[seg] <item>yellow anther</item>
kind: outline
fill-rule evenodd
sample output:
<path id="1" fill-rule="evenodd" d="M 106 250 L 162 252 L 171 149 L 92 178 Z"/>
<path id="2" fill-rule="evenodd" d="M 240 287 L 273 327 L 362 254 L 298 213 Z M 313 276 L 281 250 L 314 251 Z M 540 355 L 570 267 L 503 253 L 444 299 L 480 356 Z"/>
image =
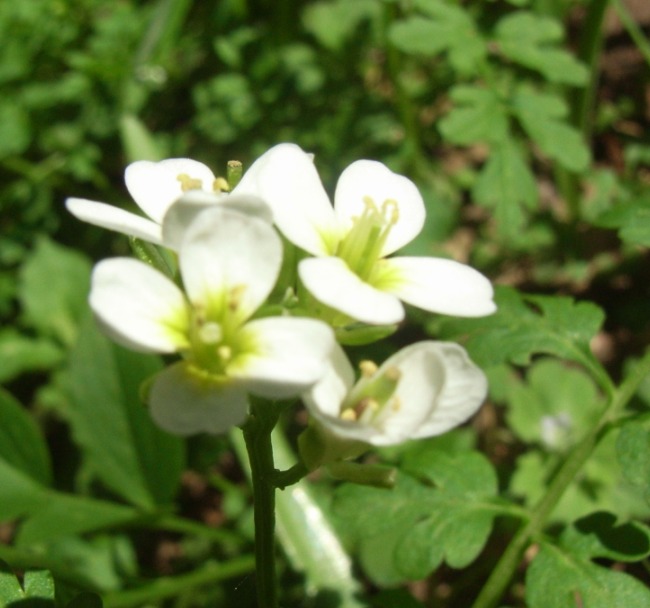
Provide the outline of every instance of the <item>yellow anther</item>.
<path id="1" fill-rule="evenodd" d="M 372 376 L 377 372 L 378 368 L 377 364 L 370 360 L 363 360 L 359 363 L 359 367 L 362 377 L 368 378 Z"/>
<path id="2" fill-rule="evenodd" d="M 181 184 L 181 188 L 183 192 L 194 190 L 198 190 L 202 189 L 202 181 L 199 179 L 193 178 L 188 175 L 184 173 L 177 175 L 177 179 Z"/>
<path id="3" fill-rule="evenodd" d="M 353 409 L 346 409 L 341 412 L 340 417 L 343 420 L 352 421 L 356 421 L 357 419 L 357 415 Z"/>
<path id="4" fill-rule="evenodd" d="M 217 348 L 217 354 L 222 361 L 225 362 L 229 361 L 232 357 L 232 348 L 226 345 L 223 345 Z"/>
<path id="5" fill-rule="evenodd" d="M 352 409 L 357 417 L 357 419 L 362 417 L 364 413 L 368 410 L 371 412 L 375 412 L 379 410 L 380 406 L 379 402 L 375 399 L 370 397 L 365 397 L 359 401 L 354 405 Z"/>
<path id="6" fill-rule="evenodd" d="M 387 220 L 391 224 L 395 224 L 399 219 L 399 206 L 396 200 L 392 199 L 386 199 L 382 205 L 382 213 Z"/>
<path id="7" fill-rule="evenodd" d="M 230 190 L 230 186 L 225 178 L 221 177 L 216 177 L 213 182 L 213 191 L 218 193 L 223 191 L 227 192 Z"/>
<path id="8" fill-rule="evenodd" d="M 400 369 L 394 366 L 390 366 L 392 367 L 387 368 L 384 374 L 387 379 L 392 382 L 398 382 L 402 375 Z"/>
<path id="9" fill-rule="evenodd" d="M 222 340 L 223 336 L 223 332 L 221 326 L 217 323 L 213 322 L 209 322 L 202 325 L 199 330 L 199 338 L 203 343 L 208 344 L 216 344 Z"/>

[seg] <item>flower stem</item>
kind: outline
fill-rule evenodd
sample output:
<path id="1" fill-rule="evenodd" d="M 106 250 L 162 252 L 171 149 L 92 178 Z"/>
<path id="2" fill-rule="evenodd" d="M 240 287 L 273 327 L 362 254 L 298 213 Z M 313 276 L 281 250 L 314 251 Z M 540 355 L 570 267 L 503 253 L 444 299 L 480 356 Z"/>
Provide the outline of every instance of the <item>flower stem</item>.
<path id="1" fill-rule="evenodd" d="M 504 593 L 520 562 L 523 553 L 533 539 L 541 533 L 548 517 L 554 509 L 566 490 L 598 444 L 603 435 L 609 430 L 609 425 L 622 410 L 635 393 L 639 385 L 650 372 L 650 351 L 638 364 L 611 398 L 599 419 L 587 436 L 575 446 L 554 478 L 545 495 L 533 510 L 530 519 L 516 534 L 503 554 L 475 602 L 472 608 L 493 608 Z"/>
<path id="2" fill-rule="evenodd" d="M 269 403 L 253 400 L 251 404 L 251 414 L 243 429 L 246 446 L 250 462 L 254 507 L 256 579 L 258 608 L 278 608 L 278 590 L 275 566 L 275 473 L 271 435 L 279 416 L 279 410 Z"/>

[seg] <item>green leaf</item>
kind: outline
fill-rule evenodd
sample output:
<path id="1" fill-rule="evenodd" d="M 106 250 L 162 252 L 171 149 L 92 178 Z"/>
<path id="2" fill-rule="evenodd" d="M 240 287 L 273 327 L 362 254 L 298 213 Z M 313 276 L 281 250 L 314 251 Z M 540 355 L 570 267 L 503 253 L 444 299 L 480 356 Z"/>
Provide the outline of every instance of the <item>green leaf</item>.
<path id="1" fill-rule="evenodd" d="M 38 598 L 54 600 L 55 595 L 54 582 L 51 573 L 47 570 L 27 570 L 24 575 L 23 584 L 26 596 L 29 598 Z"/>
<path id="2" fill-rule="evenodd" d="M 466 339 L 466 348 L 479 366 L 489 367 L 506 362 L 522 365 L 529 365 L 532 355 L 544 353 L 587 364 L 591 361 L 589 342 L 599 330 L 604 320 L 603 310 L 591 302 L 575 302 L 571 297 L 557 296 L 527 296 L 510 287 L 497 286 L 495 298 L 498 308 L 496 314 L 478 319 L 445 319 L 441 325 L 440 337 L 447 339 Z"/>
<path id="3" fill-rule="evenodd" d="M 48 495 L 48 500 L 43 502 L 22 525 L 17 536 L 17 545 L 26 547 L 35 544 L 44 544 L 53 542 L 61 538 L 79 535 L 109 527 L 131 523 L 141 518 L 141 513 L 134 508 L 102 500 L 79 496 L 53 492 Z"/>
<path id="4" fill-rule="evenodd" d="M 445 139 L 451 143 L 467 145 L 483 142 L 497 143 L 500 145 L 509 138 L 509 121 L 506 107 L 493 90 L 478 86 L 460 85 L 451 89 L 450 98 L 454 105 L 453 109 L 438 123 L 440 131 Z"/>
<path id="5" fill-rule="evenodd" d="M 49 485 L 51 481 L 51 464 L 48 449 L 42 434 L 32 418 L 19 402 L 13 398 L 11 394 L 0 388 L 0 457 L 6 464 L 27 475 L 34 480 L 44 485 Z"/>
<path id="6" fill-rule="evenodd" d="M 625 478 L 644 493 L 646 500 L 650 501 L 650 421 L 641 422 L 637 420 L 631 420 L 622 426 L 617 442 L 617 456 Z"/>
<path id="7" fill-rule="evenodd" d="M 0 479 L 2 479 L 2 493 L 0 503 L 0 522 L 8 521 L 35 511 L 42 507 L 48 500 L 47 490 L 29 476 L 0 458 Z"/>
<path id="8" fill-rule="evenodd" d="M 475 27 L 475 21 L 464 8 L 436 0 L 418 0 L 417 7 L 427 13 L 427 17 L 415 16 L 393 23 L 389 29 L 389 40 L 397 48 L 406 53 L 432 56 L 447 51 L 450 64 L 460 73 L 466 75 L 476 73 L 487 52 L 486 44 Z"/>
<path id="9" fill-rule="evenodd" d="M 301 15 L 305 29 L 314 36 L 322 45 L 331 50 L 338 51 L 342 49 L 345 44 L 353 35 L 358 26 L 364 21 L 375 17 L 379 15 L 380 8 L 374 0 L 337 0 L 333 2 L 316 2 L 307 6 Z"/>
<path id="10" fill-rule="evenodd" d="M 548 543 L 542 543 L 539 552 L 528 569 L 526 579 L 526 597 L 528 608 L 574 608 L 579 605 L 594 608 L 643 608 L 650 605 L 650 590 L 640 581 L 625 573 L 608 569 L 582 559 L 570 552 L 563 550 Z"/>
<path id="11" fill-rule="evenodd" d="M 498 225 L 499 232 L 506 237 L 513 239 L 519 236 L 526 219 L 525 209 L 535 210 L 538 199 L 538 191 L 535 178 L 528 165 L 521 148 L 511 137 L 493 147 L 472 191 L 473 197 L 478 204 L 494 209 L 494 216 Z"/>
<path id="12" fill-rule="evenodd" d="M 31 338 L 23 335 L 11 328 L 0 330 L 0 384 L 12 380 L 23 373 L 33 371 L 47 371 L 59 363 L 63 356 L 62 350 L 47 338 Z"/>
<path id="13" fill-rule="evenodd" d="M 416 452 L 408 454 L 394 490 L 384 490 L 344 484 L 336 493 L 335 509 L 359 547 L 363 562 L 367 566 L 375 561 L 379 542 L 391 563 L 393 571 L 404 579 L 417 579 L 425 577 L 444 560 L 453 568 L 462 568 L 472 562 L 481 551 L 491 530 L 494 517 L 502 513 L 503 509 L 497 502 L 497 481 L 495 472 L 487 459 L 478 452 L 449 453 L 431 444 Z"/>
<path id="14" fill-rule="evenodd" d="M 0 560 L 0 608 L 5 608 L 12 602 L 22 600 L 25 596 L 23 590 L 19 582 L 11 568 L 4 561 Z"/>
<path id="15" fill-rule="evenodd" d="M 69 602 L 66 606 L 66 608 L 103 608 L 103 603 L 101 597 L 93 593 L 85 592 L 78 595 Z"/>
<path id="16" fill-rule="evenodd" d="M 42 333 L 56 338 L 68 346 L 75 341 L 79 321 L 87 307 L 86 301 L 90 283 L 90 263 L 84 256 L 77 252 L 57 244 L 46 238 L 40 238 L 36 244 L 35 250 L 21 269 L 19 293 L 27 323 Z"/>
<path id="17" fill-rule="evenodd" d="M 158 161 L 164 158 L 161 153 L 160 148 L 153 135 L 144 124 L 137 116 L 130 114 L 125 114 L 120 119 L 119 127 L 123 145 L 128 162 L 134 162 L 140 160 Z"/>
<path id="18" fill-rule="evenodd" d="M 514 62 L 539 72 L 549 81 L 573 85 L 585 85 L 588 78 L 588 70 L 568 52 L 557 47 L 556 43 L 562 42 L 564 29 L 561 23 L 551 18 L 524 11 L 518 11 L 506 16 L 498 22 L 495 32 L 495 40 L 501 53 Z"/>
<path id="19" fill-rule="evenodd" d="M 604 212 L 596 218 L 595 224 L 602 227 L 617 229 L 620 237 L 626 244 L 650 247 L 650 195 L 642 194 L 633 200 L 617 204 L 611 209 Z"/>
<path id="20" fill-rule="evenodd" d="M 555 160 L 567 169 L 576 172 L 582 172 L 588 168 L 590 161 L 590 152 L 579 131 L 568 124 L 566 120 L 568 113 L 568 107 L 562 98 L 557 95 L 539 92 L 526 85 L 520 85 L 512 99 L 512 110 L 524 130 L 539 147 L 543 153 Z"/>
<path id="21" fill-rule="evenodd" d="M 108 487 L 132 503 L 147 509 L 170 502 L 177 489 L 180 476 L 184 466 L 184 444 L 180 438 L 172 436 L 155 427 L 139 398 L 141 384 L 162 369 L 159 358 L 128 351 L 113 344 L 98 332 L 90 315 L 86 316 L 78 342 L 71 353 L 67 385 L 70 393 L 71 407 L 67 413 L 75 438 L 81 447 L 92 471 Z"/>
<path id="22" fill-rule="evenodd" d="M 528 370 L 525 383 L 518 382 L 509 390 L 507 421 L 509 426 L 521 440 L 528 444 L 536 443 L 551 451 L 564 452 L 573 445 L 588 431 L 592 428 L 594 419 L 603 409 L 602 399 L 595 384 L 589 375 L 580 369 L 569 367 L 558 360 L 550 359 L 537 360 Z"/>

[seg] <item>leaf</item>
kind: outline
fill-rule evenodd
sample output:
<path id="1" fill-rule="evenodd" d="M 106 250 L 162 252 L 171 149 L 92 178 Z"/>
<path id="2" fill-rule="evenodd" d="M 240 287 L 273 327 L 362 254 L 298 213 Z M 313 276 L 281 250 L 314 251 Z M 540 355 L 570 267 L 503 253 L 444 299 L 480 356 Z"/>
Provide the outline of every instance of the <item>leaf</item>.
<path id="1" fill-rule="evenodd" d="M 21 334 L 12 328 L 0 330 L 0 383 L 7 382 L 26 372 L 37 371 L 45 371 L 51 369 L 61 361 L 63 354 L 61 349 L 48 339 L 42 338 L 31 338 Z"/>
<path id="2" fill-rule="evenodd" d="M 647 499 L 650 503 L 650 421 L 641 422 L 633 419 L 623 425 L 619 434 L 616 446 L 618 459 L 624 476 L 633 485 L 641 489 Z"/>
<path id="3" fill-rule="evenodd" d="M 164 157 L 154 136 L 140 119 L 136 116 L 132 114 L 123 114 L 120 119 L 119 127 L 123 145 L 128 162 L 133 162 L 141 160 L 156 161 L 162 160 Z"/>
<path id="4" fill-rule="evenodd" d="M 2 459 L 0 459 L 0 479 L 2 479 L 2 498 L 0 502 L 0 522 L 8 521 L 35 511 L 47 504 L 48 498 L 47 489 L 27 475 Z"/>
<path id="5" fill-rule="evenodd" d="M 493 90 L 478 86 L 459 85 L 452 88 L 450 92 L 450 100 L 454 103 L 454 107 L 445 117 L 441 119 L 438 126 L 444 138 L 449 142 L 462 145 L 468 145 L 480 142 L 498 143 L 500 145 L 509 138 L 509 122 L 506 108 L 498 96 Z"/>
<path id="6" fill-rule="evenodd" d="M 334 506 L 360 549 L 363 561 L 368 564 L 381 543 L 383 552 L 392 560 L 392 569 L 403 578 L 412 579 L 423 578 L 445 561 L 452 567 L 461 568 L 472 562 L 481 551 L 491 530 L 494 517 L 502 513 L 502 508 L 497 501 L 497 479 L 493 468 L 484 456 L 477 452 L 449 453 L 432 445 L 415 453 L 408 453 L 394 490 L 384 490 L 344 484 L 336 493 Z"/>
<path id="7" fill-rule="evenodd" d="M 499 232 L 506 237 L 514 239 L 520 235 L 526 218 L 525 210 L 535 210 L 538 199 L 538 191 L 535 178 L 528 165 L 520 147 L 511 137 L 492 147 L 487 160 L 474 186 L 472 194 L 478 204 L 494 209 Z"/>
<path id="8" fill-rule="evenodd" d="M 12 602 L 20 600 L 25 597 L 23 590 L 19 582 L 11 568 L 4 561 L 0 560 L 0 608 L 5 608 Z"/>
<path id="9" fill-rule="evenodd" d="M 49 485 L 51 481 L 51 464 L 48 449 L 42 434 L 32 418 L 19 402 L 12 397 L 10 393 L 0 388 L 0 459 L 4 460 L 6 464 L 27 475 L 34 480 L 44 485 Z"/>
<path id="10" fill-rule="evenodd" d="M 580 369 L 569 367 L 558 360 L 550 359 L 543 359 L 535 362 L 527 371 L 525 383 L 518 382 L 509 390 L 507 419 L 508 425 L 522 441 L 529 444 L 536 443 L 549 451 L 564 452 L 573 445 L 592 428 L 594 419 L 603 409 L 602 399 L 595 384 L 589 375 Z"/>
<path id="11" fill-rule="evenodd" d="M 93 593 L 87 592 L 83 592 L 72 599 L 66 606 L 66 608 L 103 608 L 103 603 L 101 597 Z"/>
<path id="12" fill-rule="evenodd" d="M 184 443 L 180 438 L 172 436 L 156 428 L 140 401 L 139 392 L 141 384 L 162 368 L 158 357 L 131 352 L 113 344 L 98 332 L 89 313 L 83 323 L 79 339 L 71 353 L 67 382 L 71 403 L 68 416 L 75 438 L 81 447 L 91 471 L 109 488 L 134 504 L 152 510 L 156 505 L 169 503 L 177 490 L 179 479 L 184 466 Z"/>
<path id="13" fill-rule="evenodd" d="M 590 161 L 590 152 L 579 131 L 567 123 L 568 107 L 562 98 L 554 94 L 537 92 L 527 85 L 520 85 L 514 95 L 512 101 L 512 110 L 524 130 L 539 147 L 542 152 L 558 162 L 567 169 L 576 172 L 582 172 L 588 168 Z"/>
<path id="14" fill-rule="evenodd" d="M 532 355 L 544 353 L 586 364 L 591 360 L 589 342 L 599 330 L 604 320 L 604 312 L 592 302 L 575 302 L 571 297 L 557 296 L 533 296 L 522 294 L 513 288 L 497 286 L 495 298 L 498 308 L 496 314 L 478 319 L 445 319 L 441 325 L 440 337 L 446 339 L 466 339 L 465 345 L 474 361 L 481 367 L 489 367 L 507 362 L 519 365 L 529 365 Z"/>
<path id="15" fill-rule="evenodd" d="M 526 597 L 528 608 L 574 608 L 579 605 L 591 608 L 643 608 L 650 605 L 650 590 L 640 581 L 625 573 L 604 568 L 548 543 L 542 543 L 539 552 L 528 569 L 526 579 Z"/>
<path id="16" fill-rule="evenodd" d="M 617 204 L 611 209 L 606 211 L 597 217 L 594 223 L 601 227 L 617 229 L 621 240 L 628 244 L 650 247 L 650 195 L 645 194 L 639 196 L 633 200 Z"/>
<path id="17" fill-rule="evenodd" d="M 588 77 L 588 70 L 567 51 L 556 46 L 563 38 L 564 29 L 561 23 L 551 18 L 524 11 L 517 11 L 499 20 L 495 30 L 495 40 L 501 53 L 515 63 L 540 72 L 548 81 L 578 86 L 586 84 Z"/>
<path id="18" fill-rule="evenodd" d="M 40 238 L 36 244 L 35 250 L 22 267 L 20 277 L 19 293 L 25 316 L 25 320 L 28 324 L 44 334 L 58 339 L 66 345 L 71 345 L 75 340 L 79 321 L 87 307 L 86 301 L 90 282 L 90 263 L 84 256 L 77 252 L 57 244 L 46 238 Z"/>
<path id="19" fill-rule="evenodd" d="M 415 16 L 393 23 L 389 29 L 389 40 L 397 48 L 406 53 L 433 56 L 447 51 L 450 63 L 460 74 L 467 75 L 476 73 L 487 52 L 486 44 L 475 27 L 475 21 L 464 8 L 436 0 L 418 0 L 417 7 L 427 14 L 427 18 L 419 16 Z"/>
<path id="20" fill-rule="evenodd" d="M 55 594 L 54 581 L 50 572 L 46 570 L 27 570 L 24 575 L 23 584 L 25 593 L 28 598 L 37 598 L 54 600 Z"/>

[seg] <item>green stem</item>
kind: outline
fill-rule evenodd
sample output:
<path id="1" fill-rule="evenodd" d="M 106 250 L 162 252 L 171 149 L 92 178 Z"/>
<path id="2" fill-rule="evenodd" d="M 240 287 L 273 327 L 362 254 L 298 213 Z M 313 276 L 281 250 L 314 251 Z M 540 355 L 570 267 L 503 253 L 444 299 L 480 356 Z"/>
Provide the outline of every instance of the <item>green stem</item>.
<path id="1" fill-rule="evenodd" d="M 277 422 L 279 414 L 278 410 L 271 403 L 254 401 L 251 405 L 251 414 L 243 430 L 250 463 L 254 506 L 256 578 L 258 608 L 278 608 L 278 590 L 275 565 L 275 473 L 271 433 Z"/>
<path id="2" fill-rule="evenodd" d="M 139 589 L 110 593 L 103 596 L 103 604 L 105 608 L 135 608 L 153 603 L 167 598 L 181 595 L 197 587 L 213 584 L 234 577 L 249 574 L 255 566 L 252 556 L 245 556 L 225 562 L 209 562 L 200 568 L 189 573 L 172 577 L 163 577 Z"/>
<path id="3" fill-rule="evenodd" d="M 650 65 L 650 44 L 643 34 L 643 32 L 625 6 L 620 0 L 612 0 L 612 4 L 620 19 L 623 25 L 647 63 Z"/>
<path id="4" fill-rule="evenodd" d="M 523 553 L 533 539 L 541 533 L 548 517 L 552 512 L 568 487 L 584 464 L 588 460 L 599 441 L 608 429 L 608 425 L 616 418 L 635 393 L 639 385 L 650 372 L 650 352 L 638 364 L 611 398 L 599 419 L 588 435 L 573 449 L 551 483 L 546 494 L 532 511 L 530 519 L 515 535 L 474 603 L 472 608 L 493 608 L 502 596 L 513 576 L 520 562 Z"/>
<path id="5" fill-rule="evenodd" d="M 580 130 L 586 143 L 591 140 L 592 132 L 592 113 L 597 89 L 599 70 L 599 59 L 602 47 L 602 24 L 608 0 L 593 0 L 588 6 L 582 29 L 578 53 L 578 58 L 589 67 L 589 78 L 586 86 L 575 93 L 571 109 L 571 123 Z M 556 178 L 558 186 L 567 205 L 573 222 L 579 218 L 580 208 L 580 194 L 579 179 L 577 175 L 563 168 L 558 168 Z"/>

